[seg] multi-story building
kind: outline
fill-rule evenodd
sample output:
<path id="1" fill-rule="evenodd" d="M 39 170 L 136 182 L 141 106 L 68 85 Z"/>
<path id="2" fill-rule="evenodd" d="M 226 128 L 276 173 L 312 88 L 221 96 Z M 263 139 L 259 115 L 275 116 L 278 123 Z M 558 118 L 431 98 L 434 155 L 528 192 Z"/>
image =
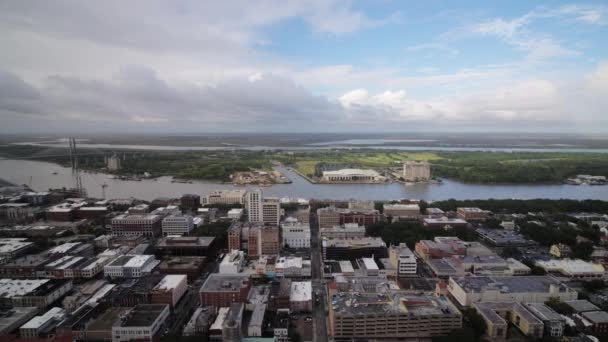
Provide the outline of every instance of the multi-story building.
<path id="1" fill-rule="evenodd" d="M 508 302 L 492 302 L 474 303 L 473 307 L 486 323 L 486 336 L 492 340 L 504 341 L 507 337 L 508 323 L 512 324 L 520 330 L 522 334 L 530 338 L 539 339 L 543 337 L 544 325 L 542 321 L 528 310 L 525 306 L 520 303 L 510 301 Z"/>
<path id="2" fill-rule="evenodd" d="M 34 243 L 26 239 L 28 238 L 0 238 L 0 264 L 5 263 L 19 256 L 23 255 L 35 247 Z"/>
<path id="3" fill-rule="evenodd" d="M 122 255 L 117 258 L 104 267 L 104 276 L 112 278 L 137 278 L 143 275 L 150 274 L 152 271 L 160 262 L 155 259 L 153 255 Z"/>
<path id="4" fill-rule="evenodd" d="M 191 194 L 185 194 L 180 198 L 180 202 L 181 206 L 189 209 L 193 209 L 195 210 L 201 206 L 201 199 L 199 195 Z"/>
<path id="5" fill-rule="evenodd" d="M 450 218 L 443 216 L 430 216 L 422 219 L 423 226 L 430 229 L 446 229 L 444 230 L 455 229 L 465 228 L 468 226 L 468 222 L 462 219 L 458 218 Z"/>
<path id="6" fill-rule="evenodd" d="M 355 339 L 370 340 L 376 340 L 431 339 L 432 337 L 448 335 L 451 331 L 462 327 L 462 313 L 447 299 L 424 295 L 409 295 L 403 292 L 395 292 L 387 291 L 383 293 L 371 292 L 344 292 L 332 297 L 332 304 L 329 308 L 329 335 L 336 340 L 351 340 Z"/>
<path id="7" fill-rule="evenodd" d="M 151 303 L 156 304 L 168 304 L 174 307 L 186 292 L 188 288 L 187 279 L 187 275 L 166 275 L 154 288 L 151 292 Z"/>
<path id="8" fill-rule="evenodd" d="M 425 161 L 408 161 L 403 163 L 403 177 L 405 181 L 409 182 L 426 181 L 430 180 L 431 175 L 430 164 Z"/>
<path id="9" fill-rule="evenodd" d="M 420 214 L 420 208 L 418 204 L 383 204 L 383 211 L 384 215 L 388 217 L 392 217 L 393 221 L 400 219 L 417 219 Z"/>
<path id="10" fill-rule="evenodd" d="M 65 310 L 58 307 L 54 307 L 42 315 L 34 317 L 22 326 L 19 328 L 20 337 L 26 339 L 33 339 L 41 337 L 47 337 L 45 332 L 52 332 L 57 325 L 65 318 L 66 314 Z"/>
<path id="11" fill-rule="evenodd" d="M 312 285 L 310 281 L 300 282 L 295 281 L 291 283 L 290 302 L 290 311 L 295 313 L 304 312 L 312 312 Z"/>
<path id="12" fill-rule="evenodd" d="M 264 255 L 278 255 L 281 246 L 280 237 L 280 231 L 277 225 L 257 224 L 249 228 L 248 235 L 249 235 L 247 247 L 247 256 L 254 259 Z"/>
<path id="13" fill-rule="evenodd" d="M 249 222 L 260 222 L 278 225 L 280 220 L 281 214 L 280 201 L 276 198 L 264 198 L 262 190 L 259 189 L 253 190 L 247 193 L 246 198 L 246 202 Z"/>
<path id="14" fill-rule="evenodd" d="M 112 342 L 122 342 L 138 340 L 143 341 L 157 341 L 168 318 L 170 313 L 169 305 L 165 304 L 139 304 L 130 310 L 112 325 Z"/>
<path id="15" fill-rule="evenodd" d="M 209 236 L 171 236 L 160 239 L 157 243 L 155 249 L 156 256 L 204 256 L 210 258 L 214 258 L 217 252 L 217 247 L 215 241 L 215 237 Z"/>
<path id="16" fill-rule="evenodd" d="M 487 219 L 490 213 L 489 211 L 474 207 L 457 207 L 457 213 L 458 217 L 467 221 L 483 221 Z"/>
<path id="17" fill-rule="evenodd" d="M 162 216 L 151 214 L 139 215 L 141 214 L 123 214 L 111 219 L 111 235 L 144 236 L 151 237 L 160 235 L 162 226 Z"/>
<path id="18" fill-rule="evenodd" d="M 245 201 L 246 190 L 220 190 L 211 192 L 206 196 L 202 200 L 204 205 L 222 204 L 237 204 L 244 205 Z"/>
<path id="19" fill-rule="evenodd" d="M 276 260 L 274 267 L 275 275 L 278 278 L 305 278 L 311 276 L 311 264 L 310 260 L 305 260 L 301 257 L 281 257 Z"/>
<path id="20" fill-rule="evenodd" d="M 189 281 L 191 282 L 200 277 L 203 272 L 206 258 L 201 256 L 182 256 L 176 257 L 164 258 L 158 266 L 157 269 L 160 274 L 183 274 L 187 275 Z"/>
<path id="21" fill-rule="evenodd" d="M 456 255 L 485 256 L 491 256 L 496 254 L 494 252 L 479 242 L 465 242 L 456 237 L 435 237 L 434 241 L 432 240 L 421 240 L 415 244 L 415 250 L 419 257 L 423 259 L 431 259 L 449 257 Z"/>
<path id="22" fill-rule="evenodd" d="M 219 274 L 237 274 L 241 272 L 244 264 L 245 264 L 245 256 L 243 251 L 236 250 L 232 250 L 226 254 L 220 263 L 219 268 Z"/>
<path id="23" fill-rule="evenodd" d="M 451 277 L 449 280 L 448 289 L 452 297 L 462 306 L 469 306 L 474 303 L 495 302 L 541 303 L 553 298 L 557 298 L 561 301 L 572 300 L 577 299 L 578 293 L 560 282 L 556 279 L 548 276 L 508 276 L 504 277 L 472 276 L 466 276 L 462 277 Z"/>
<path id="24" fill-rule="evenodd" d="M 343 225 L 337 225 L 330 228 L 319 228 L 319 234 L 320 238 L 337 239 L 352 239 L 361 238 L 365 237 L 365 226 L 362 226 L 356 223 L 348 223 Z"/>
<path id="25" fill-rule="evenodd" d="M 544 326 L 544 336 L 549 336 L 555 338 L 559 338 L 563 336 L 564 331 L 566 323 L 565 318 L 550 308 L 546 305 L 542 303 L 527 303 L 523 305 L 527 308 L 526 309 L 543 322 Z"/>
<path id="26" fill-rule="evenodd" d="M 310 225 L 307 223 L 298 222 L 295 218 L 288 218 L 281 224 L 282 236 L 282 246 L 288 246 L 291 248 L 310 248 L 310 242 L 311 238 Z"/>
<path id="27" fill-rule="evenodd" d="M 122 165 L 120 157 L 116 154 L 113 154 L 113 155 L 106 158 L 106 166 L 108 170 L 113 171 L 120 170 Z"/>
<path id="28" fill-rule="evenodd" d="M 317 211 L 317 215 L 319 223 L 319 228 L 329 228 L 350 223 L 356 223 L 360 225 L 371 225 L 379 222 L 382 220 L 382 216 L 378 210 L 361 209 L 357 210 L 351 209 L 338 208 L 330 206 L 331 207 L 319 208 Z"/>
<path id="29" fill-rule="evenodd" d="M 193 217 L 190 215 L 169 215 L 162 220 L 162 232 L 164 236 L 171 235 L 189 235 L 192 230 L 194 226 L 193 221 Z"/>
<path id="30" fill-rule="evenodd" d="M 10 308 L 14 306 L 19 307 L 36 307 L 43 310 L 72 290 L 72 280 L 30 279 L 26 280 L 8 279 L 0 279 L 0 308 Z"/>
<path id="31" fill-rule="evenodd" d="M 368 169 L 339 169 L 341 170 L 329 171 L 323 171 L 321 181 L 335 183 L 346 182 L 350 183 L 354 182 L 361 183 L 373 182 L 373 183 L 386 181 L 386 177 L 382 176 L 377 171 Z"/>
<path id="32" fill-rule="evenodd" d="M 380 237 L 365 237 L 367 238 L 353 239 L 323 239 L 322 244 L 323 256 L 324 260 L 352 260 L 365 257 L 384 258 L 387 256 L 387 247 L 385 242 Z"/>
<path id="33" fill-rule="evenodd" d="M 605 276 L 605 268 L 601 264 L 588 262 L 578 259 L 572 260 L 568 259 L 562 260 L 557 259 L 553 260 L 536 260 L 535 265 L 550 273 L 559 273 L 563 276 L 573 278 L 586 280 L 601 279 Z"/>
<path id="34" fill-rule="evenodd" d="M 397 277 L 415 276 L 417 273 L 417 261 L 415 256 L 413 252 L 409 249 L 405 243 L 402 243 L 396 246 L 391 246 L 389 249 L 389 258 L 390 262 L 397 270 Z"/>
<path id="35" fill-rule="evenodd" d="M 249 291 L 251 287 L 251 283 L 247 275 L 211 273 L 200 289 L 200 299 L 202 306 L 226 307 L 233 303 L 242 303 L 246 302 Z"/>

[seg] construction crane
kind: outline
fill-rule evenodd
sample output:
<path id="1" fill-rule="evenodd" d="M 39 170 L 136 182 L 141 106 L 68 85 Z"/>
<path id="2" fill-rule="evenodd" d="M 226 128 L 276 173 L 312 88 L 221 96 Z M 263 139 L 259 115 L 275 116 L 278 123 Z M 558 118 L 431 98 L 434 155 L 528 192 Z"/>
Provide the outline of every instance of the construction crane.
<path id="1" fill-rule="evenodd" d="M 69 141 L 69 153 L 73 176 L 76 178 L 76 188 L 81 198 L 82 197 L 86 197 L 86 191 L 83 186 L 81 177 L 80 172 L 78 166 L 78 157 L 76 147 L 76 139 L 70 136 Z"/>

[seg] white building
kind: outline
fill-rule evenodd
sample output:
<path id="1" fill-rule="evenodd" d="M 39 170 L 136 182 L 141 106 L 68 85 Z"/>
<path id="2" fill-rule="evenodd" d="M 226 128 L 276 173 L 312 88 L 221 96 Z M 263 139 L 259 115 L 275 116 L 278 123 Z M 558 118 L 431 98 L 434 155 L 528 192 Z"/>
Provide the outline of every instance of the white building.
<path id="1" fill-rule="evenodd" d="M 342 170 L 330 171 L 323 171 L 322 181 L 329 182 L 381 182 L 386 181 L 386 177 L 380 175 L 377 171 L 373 170 L 365 169 L 340 169 Z"/>
<path id="2" fill-rule="evenodd" d="M 228 211 L 227 216 L 228 218 L 233 220 L 236 221 L 240 220 L 243 215 L 244 211 L 242 208 L 233 208 Z"/>
<path id="3" fill-rule="evenodd" d="M 43 315 L 33 317 L 33 318 L 23 325 L 20 329 L 20 334 L 21 338 L 38 338 L 41 331 L 46 330 L 51 330 L 65 318 L 66 314 L 65 310 L 61 308 L 57 307 L 53 307 Z"/>
<path id="4" fill-rule="evenodd" d="M 462 277 L 451 277 L 449 280 L 448 289 L 453 298 L 462 306 L 469 306 L 474 303 L 483 302 L 542 303 L 552 298 L 556 298 L 562 301 L 574 300 L 578 298 L 578 293 L 565 285 L 553 277 L 545 276 L 502 276 L 498 277 L 480 276 L 466 276 Z"/>
<path id="5" fill-rule="evenodd" d="M 289 303 L 291 312 L 312 312 L 312 285 L 310 281 L 305 282 L 291 282 L 290 301 Z"/>
<path id="6" fill-rule="evenodd" d="M 202 198 L 201 197 L 202 205 L 223 204 L 239 204 L 243 205 L 245 201 L 246 190 L 219 190 L 211 192 Z"/>
<path id="7" fill-rule="evenodd" d="M 154 255 L 124 255 L 120 256 L 104 267 L 104 276 L 112 278 L 117 278 L 121 277 L 128 278 L 137 278 L 149 273 L 161 262 L 155 259 Z"/>
<path id="8" fill-rule="evenodd" d="M 165 294 L 169 293 L 171 297 L 171 303 L 172 307 L 176 307 L 175 306 L 186 292 L 188 288 L 187 279 L 187 275 L 167 275 L 155 286 L 151 292 L 152 302 L 159 303 L 156 299 L 158 298 L 163 299 L 166 297 Z"/>
<path id="9" fill-rule="evenodd" d="M 231 252 L 226 254 L 220 263 L 219 268 L 219 274 L 234 274 L 239 273 L 242 271 L 245 261 L 245 255 L 243 251 L 237 250 L 232 250 Z"/>
<path id="10" fill-rule="evenodd" d="M 557 258 L 553 260 L 542 261 L 540 260 L 536 261 L 535 265 L 542 268 L 547 272 L 552 273 L 559 273 L 567 277 L 581 279 L 599 279 L 603 278 L 605 271 L 604 267 L 600 264 L 591 263 L 578 259 L 573 260 L 569 259 L 558 260 Z"/>
<path id="11" fill-rule="evenodd" d="M 311 264 L 310 260 L 305 260 L 301 257 L 279 257 L 274 266 L 275 273 L 277 278 L 305 278 L 311 276 Z"/>
<path id="12" fill-rule="evenodd" d="M 416 181 L 428 181 L 430 178 L 430 164 L 425 161 L 408 161 L 403 164 L 403 178 L 407 181 L 415 182 Z"/>
<path id="13" fill-rule="evenodd" d="M 121 169 L 121 161 L 120 157 L 116 154 L 111 155 L 113 156 L 108 157 L 106 163 L 107 169 L 111 171 L 115 171 Z"/>
<path id="14" fill-rule="evenodd" d="M 31 248 L 34 247 L 34 243 L 27 240 L 27 238 L 0 238 L 0 264 L 8 261 L 24 253 Z"/>
<path id="15" fill-rule="evenodd" d="M 172 215 L 165 217 L 162 221 L 162 232 L 164 236 L 171 235 L 188 235 L 192 230 L 194 226 L 193 219 L 192 215 Z"/>
<path id="16" fill-rule="evenodd" d="M 319 228 L 319 234 L 321 239 L 325 238 L 332 239 L 348 239 L 361 238 L 365 237 L 365 226 L 361 226 L 356 223 L 347 223 L 341 226 L 334 226 L 330 228 Z"/>
<path id="17" fill-rule="evenodd" d="M 133 308 L 117 322 L 112 327 L 112 342 L 118 342 L 138 340 L 145 341 L 152 341 L 156 340 L 157 335 L 165 323 L 170 313 L 169 305 L 165 304 L 139 304 Z"/>
<path id="18" fill-rule="evenodd" d="M 401 218 L 410 219 L 415 219 L 419 217 L 420 213 L 420 208 L 418 204 L 383 204 L 383 212 L 385 216 L 394 218 L 393 220 Z"/>
<path id="19" fill-rule="evenodd" d="M 409 249 L 405 243 L 402 243 L 397 246 L 391 246 L 389 249 L 389 258 L 391 265 L 397 269 L 397 277 L 411 276 L 415 276 L 417 273 L 417 261 L 415 256 L 413 252 Z"/>
<path id="20" fill-rule="evenodd" d="M 246 204 L 249 222 L 260 222 L 273 224 L 278 226 L 280 221 L 281 214 L 280 201 L 276 198 L 264 198 L 261 188 L 248 192 L 246 197 L 247 199 Z"/>
<path id="21" fill-rule="evenodd" d="M 281 224 L 282 234 L 282 246 L 288 246 L 292 248 L 310 248 L 310 242 L 311 238 L 310 225 L 306 223 L 299 222 L 293 218 L 288 218 Z"/>

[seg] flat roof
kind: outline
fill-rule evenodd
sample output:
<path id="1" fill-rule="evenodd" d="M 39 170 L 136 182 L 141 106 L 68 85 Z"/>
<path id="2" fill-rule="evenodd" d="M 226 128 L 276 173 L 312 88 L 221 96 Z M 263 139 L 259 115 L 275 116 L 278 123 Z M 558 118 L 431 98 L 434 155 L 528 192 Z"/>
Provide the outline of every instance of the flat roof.
<path id="1" fill-rule="evenodd" d="M 460 312 L 446 297 L 437 297 L 430 295 L 419 295 L 409 294 L 403 291 L 385 291 L 380 293 L 342 292 L 332 296 L 331 301 L 332 308 L 336 316 L 375 315 L 400 314 L 418 317 L 439 316 L 448 315 L 461 316 Z"/>
<path id="2" fill-rule="evenodd" d="M 130 310 L 128 316 L 124 320 L 120 322 L 119 326 L 126 327 L 145 327 L 149 326 L 155 322 L 164 310 L 168 310 L 169 304 L 137 304 L 134 308 Z"/>
<path id="3" fill-rule="evenodd" d="M 187 282 L 187 275 L 167 275 L 155 286 L 154 290 L 171 290 L 176 288 L 183 282 Z"/>
<path id="4" fill-rule="evenodd" d="M 32 292 L 46 284 L 50 282 L 50 279 L 29 279 L 25 280 L 11 279 L 0 279 L 0 297 L 11 297 L 22 296 Z"/>
<path id="5" fill-rule="evenodd" d="M 604 311 L 592 311 L 588 312 L 584 312 L 580 314 L 586 319 L 590 321 L 595 324 L 600 323 L 608 323 L 608 313 Z"/>
<path id="6" fill-rule="evenodd" d="M 29 321 L 23 325 L 20 329 L 39 329 L 48 322 L 52 320 L 58 320 L 56 321 L 62 320 L 65 315 L 65 310 L 61 308 L 57 307 L 53 307 L 43 315 L 34 317 Z"/>
<path id="7" fill-rule="evenodd" d="M 227 274 L 211 273 L 208 277 L 202 286 L 199 292 L 231 292 L 238 291 L 242 286 L 244 282 L 248 280 L 248 275 L 232 274 Z"/>
<path id="8" fill-rule="evenodd" d="M 569 288 L 556 279 L 548 276 L 503 276 L 497 277 L 481 276 L 465 276 L 461 277 L 452 278 L 455 282 L 467 292 L 480 292 L 491 288 L 500 289 L 503 291 L 513 293 L 522 293 L 526 292 L 537 293 L 548 293 L 550 285 L 558 286 L 560 291 L 565 291 Z"/>
<path id="9" fill-rule="evenodd" d="M 290 301 L 294 302 L 303 301 L 312 301 L 312 284 L 310 281 L 306 282 L 297 282 L 295 281 L 291 283 Z"/>
<path id="10" fill-rule="evenodd" d="M 586 300 L 573 300 L 571 301 L 565 301 L 565 303 L 569 306 L 576 312 L 598 311 L 601 309 L 597 306 Z"/>
<path id="11" fill-rule="evenodd" d="M 9 310 L 5 311 L 0 311 L 0 334 L 7 334 L 17 329 L 22 324 L 30 319 L 35 316 L 38 311 L 38 307 L 14 307 Z"/>
<path id="12" fill-rule="evenodd" d="M 24 238 L 2 238 L 0 241 L 0 254 L 6 254 L 15 252 L 28 247 L 33 246 L 33 242 L 28 241 Z"/>
<path id="13" fill-rule="evenodd" d="M 48 253 L 54 254 L 55 253 L 63 254 L 67 253 L 72 249 L 81 244 L 80 242 L 74 242 L 72 243 L 65 243 L 54 247 L 49 250 L 48 249 Z"/>

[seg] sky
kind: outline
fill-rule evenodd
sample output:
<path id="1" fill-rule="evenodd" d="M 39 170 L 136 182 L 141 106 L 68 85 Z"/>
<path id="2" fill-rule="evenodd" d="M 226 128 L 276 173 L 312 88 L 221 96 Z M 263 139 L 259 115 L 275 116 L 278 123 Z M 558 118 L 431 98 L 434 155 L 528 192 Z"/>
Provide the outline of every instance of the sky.
<path id="1" fill-rule="evenodd" d="M 214 132 L 285 132 L 532 131 L 591 133 L 608 133 L 608 4 L 604 1 L 569 2 L 555 1 L 369 1 L 315 0 L 203 1 L 199 0 L 67 1 L 7 0 L 0 3 L 0 133 L 123 132 L 199 133 Z"/>

